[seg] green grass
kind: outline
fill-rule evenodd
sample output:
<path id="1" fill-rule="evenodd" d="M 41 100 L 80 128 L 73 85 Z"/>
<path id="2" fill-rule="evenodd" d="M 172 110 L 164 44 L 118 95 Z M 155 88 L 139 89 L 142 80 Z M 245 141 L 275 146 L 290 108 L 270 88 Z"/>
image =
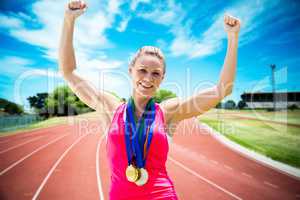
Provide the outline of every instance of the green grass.
<path id="1" fill-rule="evenodd" d="M 271 112 L 264 110 L 232 110 L 218 109 L 214 109 L 209 113 L 213 113 L 215 114 L 218 112 L 222 114 L 243 115 L 241 116 L 248 117 L 252 117 L 261 119 L 266 120 L 276 121 L 281 122 L 295 124 L 300 124 L 300 119 L 299 121 L 300 115 L 300 110 L 295 110 L 293 111 L 289 110 L 285 110 L 273 112 Z"/>
<path id="2" fill-rule="evenodd" d="M 239 119 L 230 115 L 234 112 L 236 114 L 243 115 L 247 112 L 251 114 L 249 111 L 243 111 L 239 112 L 235 111 L 223 111 L 219 115 L 213 110 L 199 117 L 200 121 L 207 124 L 233 141 L 245 147 L 267 156 L 271 158 L 299 168 L 300 168 L 300 128 L 283 124 L 279 124 L 267 122 L 260 120 L 251 120 Z M 294 119 L 300 119 L 300 112 L 297 112 L 290 114 L 288 110 L 288 116 Z M 279 116 L 280 114 L 272 113 Z M 266 112 L 262 111 L 260 112 L 264 113 Z"/>

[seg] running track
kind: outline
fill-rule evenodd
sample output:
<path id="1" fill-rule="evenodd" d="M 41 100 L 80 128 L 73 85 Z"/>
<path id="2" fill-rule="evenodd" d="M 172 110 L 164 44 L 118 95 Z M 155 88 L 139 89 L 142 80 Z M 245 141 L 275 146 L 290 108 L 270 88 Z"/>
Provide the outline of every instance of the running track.
<path id="1" fill-rule="evenodd" d="M 87 128 L 83 128 L 79 124 L 71 125 L 61 125 L 49 128 L 32 131 L 12 136 L 0 137 L 0 200 L 45 199 L 103 199 L 108 200 L 109 174 L 106 158 L 104 133 L 100 131 L 101 121 L 90 121 Z M 257 163 L 232 151 L 217 141 L 205 130 L 201 129 L 202 126 L 191 119 L 183 122 L 179 125 L 174 138 L 174 143 L 170 144 L 169 158 L 167 162 L 167 168 L 180 200 L 219 199 L 300 199 L 300 181 Z"/>

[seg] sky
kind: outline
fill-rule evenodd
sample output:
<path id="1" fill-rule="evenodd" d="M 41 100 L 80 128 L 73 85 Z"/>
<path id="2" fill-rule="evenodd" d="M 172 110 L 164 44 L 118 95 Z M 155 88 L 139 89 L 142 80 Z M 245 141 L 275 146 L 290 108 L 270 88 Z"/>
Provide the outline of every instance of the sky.
<path id="1" fill-rule="evenodd" d="M 132 90 L 130 78 L 128 74 L 128 63 L 135 52 L 144 45 L 150 45 L 160 47 L 166 58 L 167 70 L 165 79 L 160 88 L 171 90 L 182 98 L 186 98 L 204 89 L 212 86 L 218 82 L 226 53 L 227 40 L 223 25 L 223 17 L 226 12 L 240 19 L 242 23 L 239 39 L 237 71 L 233 91 L 225 100 L 232 99 L 237 102 L 241 99 L 240 95 L 244 92 L 267 92 L 272 90 L 270 64 L 276 64 L 275 77 L 276 91 L 300 91 L 300 85 L 298 81 L 300 74 L 299 64 L 300 60 L 300 1 L 294 0 L 242 0 L 232 1 L 210 0 L 194 1 L 164 0 L 160 1 L 146 0 L 87 0 L 88 8 L 86 12 L 76 20 L 74 38 L 74 46 L 76 57 L 76 73 L 88 81 L 97 88 L 112 91 L 123 97 L 128 98 Z M 26 98 L 41 92 L 52 92 L 55 87 L 66 84 L 58 72 L 58 49 L 64 15 L 65 7 L 68 1 L 64 0 L 1 0 L 0 9 L 0 98 L 4 98 L 24 106 L 25 110 L 29 110 L 29 104 Z"/>

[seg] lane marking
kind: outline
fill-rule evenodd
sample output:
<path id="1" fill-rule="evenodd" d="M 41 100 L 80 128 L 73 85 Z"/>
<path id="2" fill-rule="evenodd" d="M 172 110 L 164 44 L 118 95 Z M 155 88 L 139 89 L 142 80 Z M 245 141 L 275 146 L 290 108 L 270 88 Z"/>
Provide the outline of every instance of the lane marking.
<path id="1" fill-rule="evenodd" d="M 189 168 L 184 165 L 178 161 L 177 161 L 174 159 L 170 157 L 169 158 L 170 160 L 187 171 L 198 178 L 213 186 L 227 194 L 235 199 L 242 200 L 242 198 L 237 196 L 237 195 L 234 194 L 225 189 L 211 181 L 203 177 L 196 172 Z"/>
<path id="2" fill-rule="evenodd" d="M 265 184 L 271 187 L 278 189 L 279 187 L 276 185 L 266 181 L 264 181 L 264 185 Z"/>
<path id="3" fill-rule="evenodd" d="M 70 135 L 68 134 L 70 133 L 66 134 L 57 138 L 54 140 L 36 149 L 36 150 L 25 156 L 8 167 L 2 171 L 0 172 L 0 176 L 1 176 L 14 167 L 32 155 L 36 153 L 49 145 L 59 140 L 68 135 Z"/>
<path id="4" fill-rule="evenodd" d="M 61 161 L 70 150 L 83 138 L 89 134 L 85 134 L 81 136 L 75 140 L 76 141 L 72 143 L 68 148 L 59 158 L 52 167 L 44 179 L 39 187 L 35 193 L 35 194 L 32 199 L 32 200 L 36 200 L 41 191 L 48 180 L 52 174 L 55 169 Z"/>
<path id="5" fill-rule="evenodd" d="M 101 179 L 100 172 L 100 166 L 99 162 L 100 158 L 99 154 L 100 150 L 100 147 L 102 143 L 103 139 L 107 134 L 105 134 L 101 136 L 99 140 L 97 145 L 96 156 L 96 169 L 97 181 L 100 198 L 100 200 L 104 200 L 104 196 L 103 192 Z"/>
<path id="6" fill-rule="evenodd" d="M 218 164 L 218 162 L 214 160 L 210 160 L 210 162 L 216 165 Z"/>
<path id="7" fill-rule="evenodd" d="M 230 170 L 233 170 L 233 168 L 227 165 L 224 165 L 224 167 Z"/>
<path id="8" fill-rule="evenodd" d="M 0 143 L 5 143 L 10 141 L 10 139 L 2 141 L 0 141 Z"/>
<path id="9" fill-rule="evenodd" d="M 34 129 L 21 132 L 23 133 L 18 132 L 14 134 L 8 135 L 0 136 L 0 140 L 2 138 L 7 138 L 15 136 L 15 138 L 10 138 L 13 139 L 18 139 L 19 137 L 22 138 L 33 135 L 37 134 L 41 133 L 40 134 L 44 133 L 44 130 L 41 130 L 44 128 L 36 128 Z M 55 125 L 51 127 L 45 128 L 45 129 L 53 131 L 52 129 L 60 128 L 61 125 L 64 125 L 62 124 L 57 124 L 59 125 Z M 32 133 L 27 133 L 30 132 Z"/>
<path id="10" fill-rule="evenodd" d="M 253 176 L 249 174 L 242 172 L 242 176 L 243 175 L 249 178 L 253 178 Z"/>
<path id="11" fill-rule="evenodd" d="M 204 155 L 200 154 L 197 155 L 202 159 L 206 159 L 206 157 Z"/>
<path id="12" fill-rule="evenodd" d="M 37 136 L 39 137 L 30 140 L 17 145 L 11 147 L 5 150 L 1 151 L 0 150 L 0 154 L 4 153 L 11 150 L 19 147 L 26 144 L 39 139 L 43 137 L 46 137 L 44 136 Z"/>
<path id="13" fill-rule="evenodd" d="M 26 193 L 22 194 L 26 197 L 32 196 L 34 194 L 31 192 Z"/>
<path id="14" fill-rule="evenodd" d="M 3 138 L 15 136 L 15 137 L 8 139 L 6 140 L 11 140 L 15 141 L 15 140 L 23 138 L 37 134 L 41 134 L 44 133 L 40 130 L 36 130 L 36 132 L 31 133 L 27 133 L 30 131 L 25 131 L 22 133 L 18 133 L 10 135 L 2 136 L 0 136 L 0 139 Z"/>

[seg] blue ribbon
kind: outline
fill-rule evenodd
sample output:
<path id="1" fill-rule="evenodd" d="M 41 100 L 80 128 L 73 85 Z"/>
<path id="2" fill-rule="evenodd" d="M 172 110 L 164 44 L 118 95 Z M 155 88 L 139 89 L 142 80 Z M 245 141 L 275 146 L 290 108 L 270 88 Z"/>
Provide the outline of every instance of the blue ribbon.
<path id="1" fill-rule="evenodd" d="M 139 168 L 145 167 L 147 154 L 150 146 L 153 134 L 154 123 L 155 115 L 155 104 L 153 99 L 149 100 L 143 114 L 138 121 L 137 125 L 134 119 L 134 102 L 132 96 L 128 102 L 126 108 L 125 132 L 125 138 L 127 157 L 128 161 L 128 165 L 132 164 L 134 157 L 136 161 L 135 165 Z M 144 145 L 146 141 L 147 133 L 146 132 L 149 126 L 150 126 L 148 134 L 148 140 L 146 146 L 146 155 L 144 155 Z M 139 140 L 138 134 L 142 130 L 142 144 Z"/>

